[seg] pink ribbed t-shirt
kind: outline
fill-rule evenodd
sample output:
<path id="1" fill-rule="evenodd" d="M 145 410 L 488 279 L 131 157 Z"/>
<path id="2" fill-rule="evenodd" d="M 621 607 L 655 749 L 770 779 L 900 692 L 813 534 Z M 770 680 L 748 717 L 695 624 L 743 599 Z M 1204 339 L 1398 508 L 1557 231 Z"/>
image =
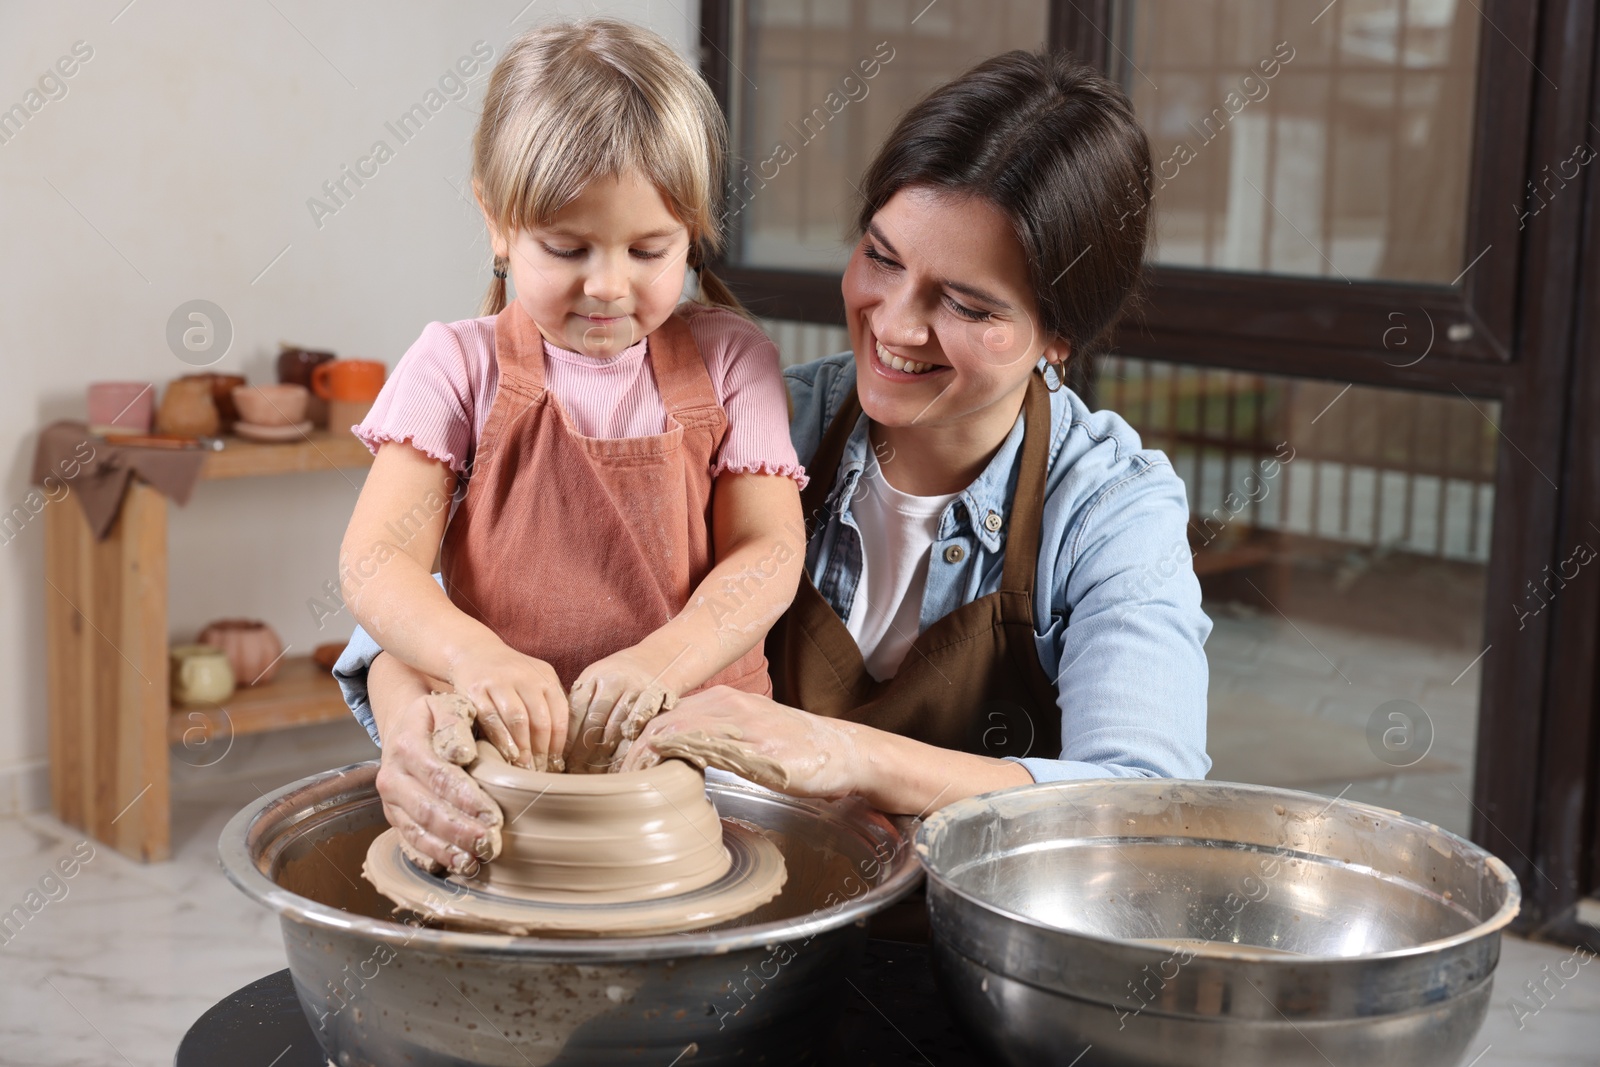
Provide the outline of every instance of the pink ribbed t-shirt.
<path id="1" fill-rule="evenodd" d="M 394 369 L 367 417 L 353 432 L 375 452 L 382 441 L 405 442 L 459 473 L 465 470 L 486 425 L 498 385 L 493 316 L 448 323 L 431 322 Z M 763 473 L 794 478 L 803 489 L 807 479 L 789 438 L 786 395 L 775 346 L 754 322 L 725 309 L 685 303 L 680 309 L 705 361 L 714 392 L 727 417 L 729 428 L 711 473 Z M 578 432 L 593 439 L 653 436 L 666 432 L 666 414 L 648 360 L 646 339 L 607 360 L 598 360 L 544 343 L 546 385 Z"/>

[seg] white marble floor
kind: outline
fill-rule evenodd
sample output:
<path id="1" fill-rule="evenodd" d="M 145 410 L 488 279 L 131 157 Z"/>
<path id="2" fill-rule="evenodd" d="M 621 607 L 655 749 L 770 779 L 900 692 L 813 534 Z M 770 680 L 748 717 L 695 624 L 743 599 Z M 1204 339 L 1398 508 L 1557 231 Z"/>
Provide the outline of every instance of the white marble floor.
<path id="1" fill-rule="evenodd" d="M 175 787 L 175 858 L 166 864 L 138 865 L 101 846 L 85 846 L 81 835 L 45 814 L 0 820 L 0 913 L 26 902 L 32 892 L 47 902 L 0 945 L 0 1062 L 14 1067 L 123 1064 L 140 1067 L 169 1064 L 184 1032 L 212 1003 L 249 982 L 286 965 L 276 920 L 228 884 L 215 859 L 216 838 L 229 816 L 261 793 L 314 771 L 370 756 L 372 749 L 358 728 L 338 724 L 242 742 L 222 763 L 207 769 L 180 768 Z M 1542 1005 L 1524 991 L 1525 983 L 1544 978 L 1543 967 L 1558 973 L 1573 950 L 1506 939 L 1492 1012 L 1467 1061 L 1475 1067 L 1591 1067 L 1600 1061 L 1600 962 L 1570 963 L 1564 972 L 1579 972 L 1563 985 L 1547 983 Z M 81 859 L 71 878 L 60 878 L 60 860 Z M 266 1067 L 276 1050 L 265 1050 L 260 1064 L 239 1067 Z"/>
<path id="2" fill-rule="evenodd" d="M 227 820 L 250 800 L 310 773 L 374 756 L 372 743 L 354 721 L 238 740 L 226 757 L 206 768 L 184 766 L 182 749 L 175 750 L 173 860 L 158 864 L 136 864 L 43 813 L 0 821 L 0 920 L 17 905 L 46 901 L 21 929 L 0 928 L 0 1062 L 9 1065 L 125 1065 L 140 1067 L 170 1064 L 184 1032 L 207 1008 L 239 987 L 287 965 L 276 918 L 235 889 L 222 873 L 216 858 L 217 839 Z M 64 879 L 60 861 L 91 856 Z M 275 1051 L 264 1056 L 259 1067 L 266 1067 Z"/>

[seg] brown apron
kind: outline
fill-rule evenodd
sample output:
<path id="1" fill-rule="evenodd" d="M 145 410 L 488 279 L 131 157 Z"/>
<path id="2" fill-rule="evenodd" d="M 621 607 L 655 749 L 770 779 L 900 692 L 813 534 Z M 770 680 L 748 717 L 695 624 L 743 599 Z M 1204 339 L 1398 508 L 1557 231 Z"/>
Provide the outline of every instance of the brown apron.
<path id="1" fill-rule="evenodd" d="M 1021 463 L 1009 520 L 1000 590 L 957 608 L 917 636 L 894 677 L 880 682 L 867 671 L 861 651 L 843 621 L 805 574 L 792 606 L 768 635 L 767 648 L 777 700 L 816 714 L 862 723 L 942 747 L 992 756 L 1060 755 L 1061 734 L 1055 687 L 1038 661 L 1032 607 L 1051 425 L 1049 399 L 1041 376 L 1029 382 L 1024 406 L 1025 426 Z M 822 515 L 847 442 L 862 412 L 854 389 L 827 430 L 808 469 L 826 476 L 813 478 L 802 495 L 805 516 Z M 870 937 L 925 944 L 931 938 L 924 891 L 918 891 L 870 919 Z"/>
<path id="2" fill-rule="evenodd" d="M 441 549 L 444 582 L 452 601 L 519 651 L 550 663 L 567 689 L 588 665 L 638 642 L 676 616 L 712 565 L 710 510 L 713 461 L 727 431 L 727 421 L 688 325 L 676 314 L 648 337 L 648 357 L 667 415 L 667 432 L 650 437 L 603 439 L 580 436 L 545 386 L 543 338 L 529 316 L 514 301 L 495 318 L 495 353 L 500 380 L 463 499 L 447 529 Z M 756 647 L 708 681 L 762 694 L 771 692 L 762 648 Z"/>
<path id="3" fill-rule="evenodd" d="M 1055 686 L 1039 664 L 1034 634 L 1033 596 L 1050 434 L 1049 399 L 1041 377 L 1035 376 L 1027 388 L 1021 464 L 1010 515 L 1000 590 L 963 605 L 932 624 L 915 639 L 894 677 L 880 682 L 871 676 L 852 635 L 807 574 L 791 607 L 768 635 L 767 648 L 777 700 L 816 714 L 858 722 L 945 748 L 994 756 L 1040 755 L 1056 759 L 1062 748 Z M 862 410 L 853 390 L 827 430 L 809 467 L 816 475 L 801 495 L 806 516 L 822 515 L 847 442 Z"/>

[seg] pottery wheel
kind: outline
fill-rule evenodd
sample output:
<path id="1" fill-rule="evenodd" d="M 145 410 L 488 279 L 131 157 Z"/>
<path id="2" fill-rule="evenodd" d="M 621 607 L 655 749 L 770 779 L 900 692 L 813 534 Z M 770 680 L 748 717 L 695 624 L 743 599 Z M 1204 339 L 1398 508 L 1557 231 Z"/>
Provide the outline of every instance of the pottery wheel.
<path id="1" fill-rule="evenodd" d="M 777 896 L 787 876 L 782 851 L 756 827 L 720 817 L 706 795 L 703 771 L 673 759 L 643 771 L 608 774 L 543 773 L 510 765 L 482 740 L 468 771 L 505 814 L 498 857 L 468 876 L 439 877 L 424 870 L 406 854 L 397 830 L 386 831 L 370 845 L 363 873 L 381 892 L 405 908 L 453 926 L 517 934 L 655 934 L 703 928 L 743 915 Z"/>
<path id="2" fill-rule="evenodd" d="M 722 820 L 723 844 L 732 860 L 725 874 L 710 884 L 678 895 L 631 902 L 594 904 L 523 899 L 489 891 L 480 883 L 456 875 L 448 879 L 425 872 L 402 853 L 398 831 L 391 828 L 379 835 L 368 849 L 364 870 L 365 876 L 400 906 L 454 927 L 520 935 L 642 935 L 680 932 L 711 926 L 748 913 L 777 896 L 787 877 L 781 850 L 758 829 L 735 820 Z"/>

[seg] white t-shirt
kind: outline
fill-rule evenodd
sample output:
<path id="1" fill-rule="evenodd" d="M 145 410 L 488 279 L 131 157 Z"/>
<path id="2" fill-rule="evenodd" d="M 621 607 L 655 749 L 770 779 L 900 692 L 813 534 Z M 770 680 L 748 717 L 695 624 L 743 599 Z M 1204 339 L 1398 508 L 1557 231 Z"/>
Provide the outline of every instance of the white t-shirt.
<path id="1" fill-rule="evenodd" d="M 861 650 L 868 672 L 878 681 L 893 677 L 920 631 L 920 615 L 932 547 L 943 512 L 960 493 L 938 496 L 915 496 L 901 492 L 889 484 L 881 468 L 874 465 L 861 479 L 852 509 L 861 533 L 863 556 L 862 575 L 845 625 Z"/>

